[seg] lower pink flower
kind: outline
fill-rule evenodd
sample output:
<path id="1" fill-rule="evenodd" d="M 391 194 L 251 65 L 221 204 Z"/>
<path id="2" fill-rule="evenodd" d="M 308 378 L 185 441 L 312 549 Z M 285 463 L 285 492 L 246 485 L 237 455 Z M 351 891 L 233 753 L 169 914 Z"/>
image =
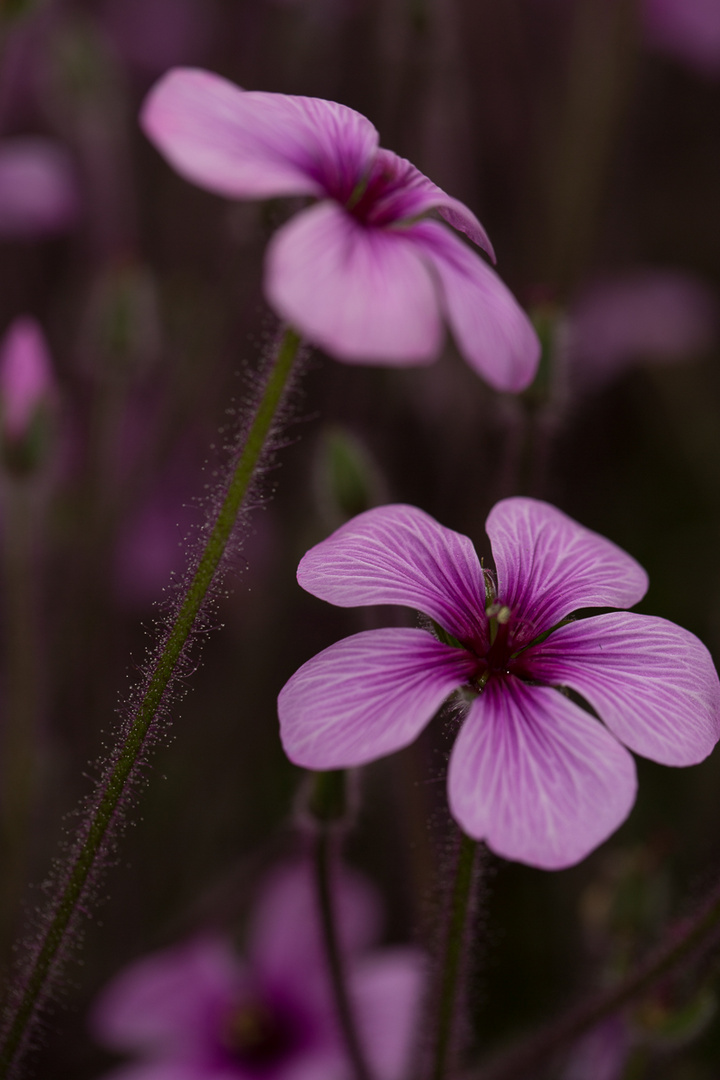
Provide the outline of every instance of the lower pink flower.
<path id="1" fill-rule="evenodd" d="M 351 1080 L 352 1074 L 336 1019 L 321 943 L 312 882 L 307 868 L 300 867 L 278 873 L 261 893 L 250 928 L 246 959 L 240 960 L 226 940 L 208 936 L 150 956 L 128 967 L 104 990 L 93 1012 L 92 1027 L 98 1039 L 111 1048 L 135 1054 L 141 1059 L 112 1073 L 112 1080 Z M 423 965 L 420 953 L 411 947 L 368 951 L 378 932 L 378 907 L 375 895 L 363 880 L 346 872 L 335 882 L 340 934 L 346 956 L 349 987 L 361 1036 L 376 1080 L 400 1080 L 406 1070 L 423 984 Z"/>
<path id="2" fill-rule="evenodd" d="M 483 568 L 469 539 L 440 525 L 422 510 L 403 505 L 384 506 L 359 515 L 304 555 L 298 570 L 298 582 L 310 593 L 337 605 L 403 604 L 423 611 L 440 629 L 437 637 L 423 629 L 396 628 L 363 632 L 333 645 L 308 662 L 290 679 L 279 696 L 280 735 L 290 760 L 310 769 L 335 769 L 362 765 L 410 744 L 452 693 L 462 688 L 471 701 L 451 754 L 448 782 L 450 810 L 463 829 L 505 857 L 548 869 L 575 864 L 611 834 L 628 815 L 636 795 L 636 772 L 630 750 L 663 764 L 685 766 L 704 760 L 720 737 L 720 684 L 708 651 L 694 635 L 663 619 L 620 611 L 569 621 L 568 615 L 588 607 L 628 608 L 643 598 L 648 576 L 631 556 L 546 503 L 523 497 L 498 502 L 486 521 L 497 574 Z M 566 688 L 583 697 L 604 723 L 562 691 Z"/>

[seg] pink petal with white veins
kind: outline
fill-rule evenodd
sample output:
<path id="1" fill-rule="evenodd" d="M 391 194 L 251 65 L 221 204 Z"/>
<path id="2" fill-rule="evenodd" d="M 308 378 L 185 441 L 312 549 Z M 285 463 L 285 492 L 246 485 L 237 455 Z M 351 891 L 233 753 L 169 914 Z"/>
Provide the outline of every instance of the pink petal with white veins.
<path id="1" fill-rule="evenodd" d="M 541 631 L 547 630 L 570 613 L 584 607 L 630 607 L 642 598 L 648 587 L 647 573 L 631 556 L 607 539 L 581 525 L 551 505 L 531 498 L 515 497 L 498 502 L 488 516 L 486 527 L 491 543 L 498 576 L 498 597 L 514 614 L 528 623 L 524 644 Z"/>
<path id="2" fill-rule="evenodd" d="M 355 517 L 305 554 L 299 565 L 297 575 L 300 584 L 306 591 L 337 606 L 348 607 L 378 604 L 398 604 L 414 608 L 429 616 L 460 641 L 477 644 L 479 652 L 487 646 L 485 585 L 479 561 L 469 538 L 441 525 L 427 513 L 413 506 L 397 504 L 374 508 Z"/>
<path id="3" fill-rule="evenodd" d="M 441 644 L 424 630 L 392 628 L 364 632 L 336 643 L 304 664 L 287 683 L 278 697 L 281 741 L 287 755 L 296 765 L 319 770 L 358 766 L 382 757 L 411 744 L 448 696 L 468 679 L 476 664 L 467 652 Z"/>
<path id="4" fill-rule="evenodd" d="M 328 200 L 295 216 L 273 236 L 266 255 L 265 292 L 271 306 L 311 341 L 342 361 L 403 366 L 432 362 L 438 354 L 443 334 L 437 292 L 429 271 L 404 231 L 367 227 L 339 205 Z"/>
<path id="5" fill-rule="evenodd" d="M 379 189 L 377 197 L 373 199 L 369 219 L 372 223 L 381 224 L 416 217 L 435 209 L 455 228 L 463 232 L 476 244 L 482 248 L 495 260 L 494 250 L 485 230 L 475 215 L 462 202 L 449 196 L 416 168 L 412 163 L 388 150 L 379 148 L 368 181 L 369 191 L 377 183 Z"/>
<path id="6" fill-rule="evenodd" d="M 360 1038 L 364 1043 L 373 1075 L 378 1080 L 398 1080 L 407 1075 L 420 1013 L 427 971 L 425 960 L 420 950 L 409 948 L 393 948 L 355 963 L 348 972 L 349 989 L 355 1008 Z"/>
<path id="7" fill-rule="evenodd" d="M 171 1054 L 177 1058 L 199 1052 L 215 1041 L 217 1024 L 234 1000 L 241 982 L 243 969 L 235 959 L 229 945 L 220 940 L 204 938 L 141 959 L 122 971 L 105 989 L 97 1002 L 91 1021 L 92 1028 L 102 1042 L 116 1049 Z"/>
<path id="8" fill-rule="evenodd" d="M 527 651 L 527 666 L 532 675 L 544 681 L 565 684 L 581 694 L 618 738 L 634 752 L 666 765 L 685 766 L 700 762 L 709 754 L 720 737 L 720 684 L 710 653 L 694 634 L 664 619 L 624 612 L 589 617 L 560 628 L 542 644 Z"/>
<path id="9" fill-rule="evenodd" d="M 438 222 L 421 221 L 409 230 L 420 251 L 432 266 L 440 281 L 443 299 L 443 308 L 460 352 L 471 366 L 496 390 L 517 392 L 527 387 L 533 379 L 537 370 L 541 349 L 539 340 L 528 317 L 512 294 L 492 269 L 458 237 Z"/>
<path id="10" fill-rule="evenodd" d="M 555 689 L 527 685 L 510 676 L 503 679 L 491 679 L 471 707 L 453 747 L 449 768 L 448 787 L 450 810 L 466 834 L 486 841 L 489 847 L 501 856 L 545 869 L 559 869 L 577 863 L 615 831 L 629 813 L 636 795 L 635 763 L 627 750 L 597 721 Z"/>
<path id="11" fill-rule="evenodd" d="M 200 186 L 229 197 L 270 197 L 284 195 L 324 195 L 330 187 L 348 196 L 370 166 L 378 143 L 377 131 L 364 116 L 342 105 L 318 99 L 260 92 L 246 92 L 218 75 L 197 69 L 177 68 L 162 77 L 147 96 L 140 119 L 145 133 L 181 175 Z"/>

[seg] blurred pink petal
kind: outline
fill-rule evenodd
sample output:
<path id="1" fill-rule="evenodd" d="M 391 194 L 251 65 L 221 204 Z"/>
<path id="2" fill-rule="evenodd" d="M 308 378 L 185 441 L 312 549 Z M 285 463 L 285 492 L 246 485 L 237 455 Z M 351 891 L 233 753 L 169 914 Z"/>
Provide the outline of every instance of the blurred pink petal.
<path id="1" fill-rule="evenodd" d="M 50 402 L 54 396 L 56 387 L 51 358 L 45 337 L 39 324 L 32 318 L 24 316 L 16 319 L 9 328 L 0 344 L 0 407 L 2 418 L 2 430 L 5 437 L 14 441 L 24 437 L 38 409 Z"/>
<path id="2" fill-rule="evenodd" d="M 581 385 L 602 384 L 639 359 L 660 363 L 675 362 L 708 350 L 717 338 L 718 320 L 718 304 L 710 288 L 694 276 L 679 271 L 646 270 L 591 285 L 580 295 L 570 311 L 568 334 L 568 355 L 571 379 Z"/>
<path id="3" fill-rule="evenodd" d="M 170 66 L 201 60 L 210 44 L 216 12 L 211 0 L 105 0 L 101 8 L 101 18 L 118 53 L 131 65 L 154 75 L 167 70 Z"/>
<path id="4" fill-rule="evenodd" d="M 408 1051 L 422 1003 L 421 997 L 426 977 L 425 958 L 415 949 L 394 948 L 385 950 L 358 962 L 354 969 L 350 990 L 356 1007 L 359 1032 L 364 1038 L 373 1075 L 379 1080 L 393 1080 L 402 1076 L 408 1064 Z"/>
<path id="5" fill-rule="evenodd" d="M 635 799 L 637 783 L 633 758 L 605 727 L 572 702 L 549 687 L 527 685 L 509 676 L 503 683 L 491 680 L 472 706 L 453 747 L 448 774 L 448 796 L 452 814 L 469 836 L 486 840 L 491 849 L 504 857 L 547 869 L 561 869 L 579 861 L 617 829 L 628 815 Z"/>
<path id="6" fill-rule="evenodd" d="M 265 291 L 272 306 L 287 321 L 302 328 L 305 335 L 328 352 L 347 362 L 413 364 L 433 362 L 440 348 L 441 322 L 437 293 L 430 274 L 407 234 L 399 231 L 366 228 L 336 204 L 325 201 L 295 217 L 275 234 L 267 252 Z"/>
<path id="7" fill-rule="evenodd" d="M 69 154 L 61 145 L 49 139 L 38 136 L 19 136 L 0 141 L 0 237 L 27 239 L 63 231 L 72 226 L 77 218 L 79 203 L 75 174 Z"/>
<path id="8" fill-rule="evenodd" d="M 658 50 L 676 58 L 708 77 L 720 77 L 720 3 L 716 0 L 643 0 L 641 7 L 645 36 L 649 44 Z"/>

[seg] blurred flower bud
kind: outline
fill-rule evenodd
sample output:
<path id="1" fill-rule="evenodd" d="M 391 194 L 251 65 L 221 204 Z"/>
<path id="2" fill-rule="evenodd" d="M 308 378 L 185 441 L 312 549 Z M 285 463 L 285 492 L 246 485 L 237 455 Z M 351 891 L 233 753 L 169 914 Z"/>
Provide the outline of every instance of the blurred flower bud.
<path id="1" fill-rule="evenodd" d="M 63 146 L 53 140 L 37 136 L 19 136 L 0 142 L 0 237 L 19 238 L 34 238 L 43 234 L 61 232 L 72 226 L 78 215 L 78 199 L 76 179 L 70 156 Z"/>
<path id="2" fill-rule="evenodd" d="M 568 376 L 578 390 L 601 386 L 638 361 L 647 361 L 658 364 L 678 362 L 708 350 L 717 338 L 717 304 L 709 287 L 690 274 L 669 270 L 646 270 L 591 285 L 577 299 L 570 312 L 567 345 Z"/>
<path id="3" fill-rule="evenodd" d="M 13 473 L 23 475 L 37 470 L 46 458 L 51 435 L 52 413 L 56 390 L 50 355 L 42 330 L 35 320 L 29 317 L 20 317 L 13 322 L 0 345 L 0 431 L 4 464 Z"/>
<path id="4" fill-rule="evenodd" d="M 314 485 L 321 514 L 327 525 L 333 529 L 358 514 L 384 501 L 384 485 L 380 471 L 367 449 L 356 436 L 339 426 L 325 428 L 318 442 L 315 463 Z"/>
<path id="5" fill-rule="evenodd" d="M 156 75 L 175 65 L 196 64 L 204 59 L 210 43 L 216 11 L 210 0 L 105 0 L 100 10 L 102 22 L 115 48 L 123 60 L 131 66 L 152 75 Z"/>
<path id="6" fill-rule="evenodd" d="M 81 334 L 80 350 L 82 359 L 88 369 L 111 366 L 117 374 L 140 375 L 153 365 L 160 351 L 161 339 L 159 307 L 154 278 L 145 266 L 131 261 L 112 265 L 100 277 L 91 291 L 90 300 Z"/>
<path id="7" fill-rule="evenodd" d="M 645 37 L 650 46 L 685 63 L 704 76 L 714 78 L 720 77 L 720 5 L 717 0 L 645 0 L 641 7 Z"/>

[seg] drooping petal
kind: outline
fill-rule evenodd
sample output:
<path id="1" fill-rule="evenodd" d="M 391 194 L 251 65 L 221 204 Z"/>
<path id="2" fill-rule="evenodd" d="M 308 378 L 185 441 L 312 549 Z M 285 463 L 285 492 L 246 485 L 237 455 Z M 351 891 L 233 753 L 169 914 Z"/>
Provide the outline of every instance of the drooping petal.
<path id="1" fill-rule="evenodd" d="M 546 869 L 557 869 L 575 864 L 606 839 L 625 820 L 635 800 L 636 780 L 634 761 L 628 751 L 602 725 L 555 689 L 526 685 L 510 675 L 503 679 L 491 679 L 473 704 L 455 742 L 450 759 L 448 785 L 450 811 L 467 834 L 486 841 L 491 850 L 504 857 Z"/>
<path id="2" fill-rule="evenodd" d="M 308 861 L 280 868 L 267 880 L 257 900 L 248 932 L 248 953 L 254 969 L 265 982 L 281 985 L 296 984 L 302 987 L 316 980 L 327 981 L 326 963 L 320 923 L 315 881 Z M 381 930 L 381 912 L 378 895 L 368 880 L 345 865 L 335 864 L 332 881 L 333 897 L 341 949 L 344 956 L 350 957 L 365 949 L 379 938 Z"/>
<path id="3" fill-rule="evenodd" d="M 377 131 L 364 116 L 342 105 L 319 99 L 271 93 L 244 91 L 229 81 L 208 71 L 179 67 L 166 74 L 152 89 L 142 109 L 141 123 L 146 134 L 181 175 L 200 186 L 229 197 L 270 197 L 284 195 L 324 195 L 330 191 L 338 197 L 348 197 L 371 163 L 378 141 Z"/>
<path id="4" fill-rule="evenodd" d="M 527 387 L 535 376 L 540 356 L 540 343 L 527 315 L 491 267 L 459 238 L 437 221 L 421 221 L 408 230 L 425 258 L 432 266 L 439 279 L 442 296 L 442 305 L 459 350 L 466 360 L 490 385 L 499 390 L 517 392 Z"/>
<path id="5" fill-rule="evenodd" d="M 91 1026 L 99 1041 L 115 1049 L 167 1054 L 181 1061 L 183 1054 L 191 1056 L 216 1041 L 217 1028 L 232 1002 L 242 979 L 242 970 L 228 944 L 220 940 L 204 938 L 145 957 L 123 970 L 104 990 L 97 1002 L 91 1020 Z"/>
<path id="6" fill-rule="evenodd" d="M 423 630 L 393 628 L 363 632 L 334 644 L 303 665 L 282 689 L 278 700 L 281 740 L 290 761 L 307 768 L 322 770 L 362 765 L 410 745 L 448 696 L 468 679 L 476 664 L 468 653 L 442 644 Z"/>
<path id="7" fill-rule="evenodd" d="M 374 508 L 355 517 L 305 554 L 299 565 L 297 576 L 301 586 L 314 595 L 340 607 L 380 604 L 399 604 L 421 610 L 463 643 L 476 643 L 481 651 L 487 643 L 485 586 L 479 561 L 469 538 L 441 525 L 425 512 L 413 506 L 398 504 Z"/>
<path id="8" fill-rule="evenodd" d="M 337 203 L 326 201 L 297 215 L 274 235 L 266 255 L 265 294 L 272 307 L 313 342 L 343 361 L 405 366 L 433 362 L 439 351 L 443 333 L 437 291 L 430 273 L 405 232 L 369 227 L 359 222 Z"/>
<path id="9" fill-rule="evenodd" d="M 355 963 L 348 974 L 349 989 L 354 1003 L 360 1037 L 366 1050 L 373 1075 L 379 1080 L 398 1080 L 407 1075 L 419 1018 L 426 976 L 425 958 L 419 950 L 411 948 L 393 948 Z"/>
<path id="10" fill-rule="evenodd" d="M 633 751 L 665 765 L 687 766 L 705 759 L 720 737 L 720 684 L 710 653 L 694 634 L 664 619 L 632 613 L 618 612 L 583 619 L 560 628 L 545 641 L 527 652 L 527 664 L 534 677 L 550 682 L 565 684 L 582 695 L 619 739 Z"/>
<path id="11" fill-rule="evenodd" d="M 376 154 L 368 181 L 368 193 L 372 194 L 374 185 L 378 187 L 378 195 L 372 199 L 372 207 L 367 220 L 378 225 L 391 224 L 400 220 L 414 218 L 436 208 L 449 224 L 466 234 L 476 244 L 485 250 L 495 262 L 495 254 L 487 233 L 475 215 L 462 202 L 449 196 L 407 160 L 386 149 L 380 148 Z"/>
<path id="12" fill-rule="evenodd" d="M 531 498 L 515 497 L 498 502 L 488 516 L 486 527 L 491 543 L 498 576 L 498 598 L 527 623 L 521 644 L 526 644 L 540 632 L 547 630 L 570 613 L 585 607 L 629 607 L 638 602 L 646 592 L 648 584 L 647 574 L 633 558 L 609 540 L 581 525 L 551 505 Z"/>

